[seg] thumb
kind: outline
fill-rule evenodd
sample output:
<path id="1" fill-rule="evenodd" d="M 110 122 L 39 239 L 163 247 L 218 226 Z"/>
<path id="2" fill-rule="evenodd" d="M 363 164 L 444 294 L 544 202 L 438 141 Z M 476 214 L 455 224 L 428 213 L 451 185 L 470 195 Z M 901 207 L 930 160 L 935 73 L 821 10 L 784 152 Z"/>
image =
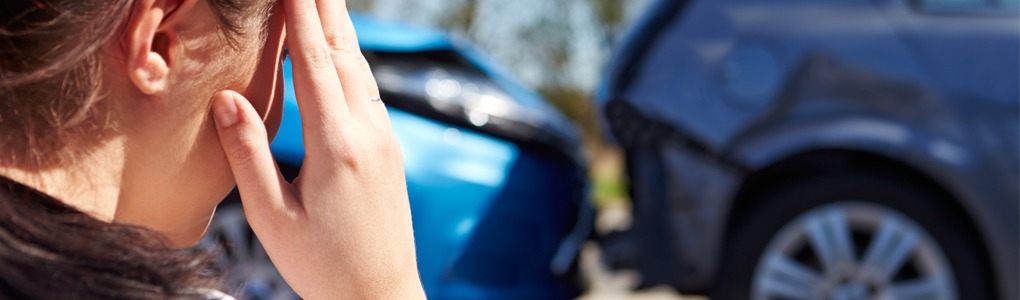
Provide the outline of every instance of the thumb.
<path id="1" fill-rule="evenodd" d="M 212 109 L 221 145 L 225 153 L 240 193 L 245 212 L 254 230 L 264 220 L 277 219 L 271 215 L 275 212 L 283 212 L 287 206 L 284 201 L 289 198 L 284 196 L 286 183 L 271 155 L 266 128 L 257 112 L 243 96 L 233 91 L 223 91 L 214 96 Z"/>

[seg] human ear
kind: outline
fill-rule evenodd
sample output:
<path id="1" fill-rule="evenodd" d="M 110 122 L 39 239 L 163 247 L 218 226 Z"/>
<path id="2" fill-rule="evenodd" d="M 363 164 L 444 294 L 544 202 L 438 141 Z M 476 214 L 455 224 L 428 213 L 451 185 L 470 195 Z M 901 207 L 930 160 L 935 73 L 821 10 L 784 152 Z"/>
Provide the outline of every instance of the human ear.
<path id="1" fill-rule="evenodd" d="M 164 92 L 168 85 L 171 60 L 170 52 L 172 40 L 172 32 L 160 28 L 166 17 L 171 14 L 180 4 L 181 0 L 137 0 L 134 5 L 131 17 L 126 26 L 122 41 L 122 45 L 126 59 L 128 75 L 131 81 L 140 92 L 146 95 L 155 95 Z"/>

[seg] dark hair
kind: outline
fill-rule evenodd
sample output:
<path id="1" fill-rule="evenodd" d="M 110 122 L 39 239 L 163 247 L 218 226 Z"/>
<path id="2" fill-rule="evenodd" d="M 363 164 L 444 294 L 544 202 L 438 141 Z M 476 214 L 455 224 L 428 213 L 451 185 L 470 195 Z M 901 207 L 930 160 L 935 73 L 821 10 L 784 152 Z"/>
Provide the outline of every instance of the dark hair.
<path id="1" fill-rule="evenodd" d="M 0 164 L 28 168 L 45 167 L 76 160 L 76 156 L 101 142 L 107 129 L 112 127 L 112 111 L 104 106 L 101 50 L 128 20 L 135 0 L 2 0 L 0 4 Z M 262 19 L 260 40 L 264 41 L 270 12 L 277 1 L 271 0 L 207 0 L 217 15 L 224 37 L 231 46 L 236 46 L 238 37 L 252 20 Z"/>
<path id="2" fill-rule="evenodd" d="M 0 165 L 25 169 L 45 169 L 74 159 L 76 155 L 101 142 L 111 125 L 111 111 L 104 106 L 102 50 L 129 19 L 135 0 L 1 0 L 0 5 Z M 80 299 L 84 298 L 133 299 L 204 297 L 207 290 L 220 288 L 211 255 L 202 251 L 173 249 L 169 240 L 158 232 L 141 227 L 100 221 L 36 190 L 0 177 L 0 298 Z M 231 44 L 258 11 L 266 21 L 275 0 L 207 0 L 218 15 L 225 37 Z"/>
<path id="3" fill-rule="evenodd" d="M 221 288 L 213 254 L 189 249 L 173 249 L 168 239 L 157 232 L 136 226 L 111 224 L 98 220 L 38 191 L 0 177 L 0 299 L 137 299 L 204 298 L 211 291 Z"/>

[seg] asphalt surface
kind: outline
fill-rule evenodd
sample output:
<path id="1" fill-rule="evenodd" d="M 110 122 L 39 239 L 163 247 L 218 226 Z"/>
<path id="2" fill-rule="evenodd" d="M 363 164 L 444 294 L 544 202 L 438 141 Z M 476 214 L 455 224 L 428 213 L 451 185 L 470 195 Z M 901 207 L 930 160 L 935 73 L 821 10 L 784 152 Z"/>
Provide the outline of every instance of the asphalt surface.
<path id="1" fill-rule="evenodd" d="M 588 291 L 577 299 L 582 300 L 707 300 L 707 298 L 698 296 L 687 296 L 676 293 L 672 288 L 664 286 L 638 292 L 632 290 L 638 285 L 639 274 L 631 271 L 613 272 L 607 269 L 600 261 L 600 252 L 597 245 L 589 242 L 582 251 L 580 267 L 589 284 Z M 598 216 L 596 228 L 601 232 L 608 232 L 609 230 L 625 228 L 630 226 L 630 212 L 629 207 L 623 204 L 615 204 L 601 209 Z"/>

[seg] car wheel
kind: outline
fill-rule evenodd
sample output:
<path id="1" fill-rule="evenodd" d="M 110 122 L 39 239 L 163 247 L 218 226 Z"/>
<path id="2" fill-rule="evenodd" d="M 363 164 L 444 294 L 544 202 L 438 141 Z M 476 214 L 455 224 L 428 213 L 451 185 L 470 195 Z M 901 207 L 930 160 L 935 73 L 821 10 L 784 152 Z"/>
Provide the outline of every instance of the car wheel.
<path id="1" fill-rule="evenodd" d="M 202 243 L 202 247 L 220 247 L 224 253 L 219 262 L 220 266 L 225 270 L 225 285 L 238 299 L 291 300 L 300 298 L 289 286 L 276 269 L 260 243 L 247 223 L 241 204 L 237 202 L 220 206 L 217 210 L 216 214 Z"/>
<path id="2" fill-rule="evenodd" d="M 861 174 L 807 180 L 784 188 L 762 198 L 746 215 L 729 241 L 720 274 L 711 299 L 992 299 L 989 271 L 978 239 L 958 210 L 949 209 L 937 196 L 904 181 L 879 175 Z"/>

